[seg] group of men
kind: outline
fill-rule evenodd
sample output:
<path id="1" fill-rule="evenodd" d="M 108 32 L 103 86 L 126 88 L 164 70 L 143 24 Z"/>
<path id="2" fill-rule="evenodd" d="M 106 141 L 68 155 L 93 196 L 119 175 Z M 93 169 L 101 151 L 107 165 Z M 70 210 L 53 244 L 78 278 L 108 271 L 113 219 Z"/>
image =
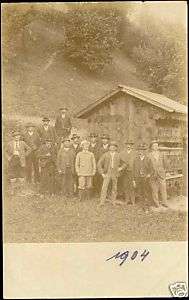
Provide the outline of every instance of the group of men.
<path id="1" fill-rule="evenodd" d="M 152 141 L 148 149 L 147 145 L 141 144 L 134 151 L 132 141 L 125 141 L 125 149 L 119 152 L 119 146 L 116 142 L 111 140 L 108 134 L 103 134 L 99 137 L 96 133 L 91 133 L 86 139 L 81 141 L 77 133 L 70 136 L 72 124 L 65 108 L 61 108 L 60 113 L 56 119 L 54 128 L 50 124 L 50 119 L 45 116 L 42 120 L 42 125 L 37 127 L 32 123 L 27 124 L 25 132 L 14 131 L 12 140 L 7 147 L 9 174 L 12 193 L 14 189 L 14 182 L 18 179 L 23 183 L 25 179 L 30 185 L 33 181 L 39 188 L 39 192 L 42 198 L 47 194 L 52 195 L 59 193 L 68 198 L 72 197 L 76 197 L 81 201 L 85 199 L 89 199 L 93 196 L 100 198 L 99 206 L 104 206 L 108 200 L 114 205 L 128 203 L 135 204 L 136 198 L 147 213 L 151 206 L 158 207 L 168 207 L 167 201 L 166 182 L 165 162 L 158 149 L 158 141 Z M 118 200 L 118 194 L 122 195 L 122 201 Z M 161 193 L 161 204 L 158 194 Z"/>

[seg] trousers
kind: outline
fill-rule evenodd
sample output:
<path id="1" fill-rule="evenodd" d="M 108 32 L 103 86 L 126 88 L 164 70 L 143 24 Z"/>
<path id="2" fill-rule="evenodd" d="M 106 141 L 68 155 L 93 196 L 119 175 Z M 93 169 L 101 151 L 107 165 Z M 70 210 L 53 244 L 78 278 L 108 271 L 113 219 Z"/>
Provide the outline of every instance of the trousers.
<path id="1" fill-rule="evenodd" d="M 32 151 L 26 158 L 26 166 L 25 171 L 26 169 L 26 179 L 30 184 L 32 181 L 32 171 L 34 171 L 34 182 L 39 182 L 39 165 L 37 156 L 35 152 L 36 151 Z"/>
<path id="2" fill-rule="evenodd" d="M 114 201 L 115 201 L 117 196 L 117 187 L 118 177 L 114 176 L 110 174 L 108 174 L 104 177 L 101 191 L 101 195 L 100 198 L 102 203 L 104 203 L 106 200 L 109 185 L 112 184 L 111 193 L 110 192 L 111 200 Z"/>
<path id="3" fill-rule="evenodd" d="M 167 205 L 167 196 L 166 181 L 165 179 L 157 178 L 151 178 L 150 183 L 152 195 L 152 198 L 154 203 L 157 207 L 160 206 L 159 197 L 159 191 L 161 196 L 162 202 L 163 204 Z"/>

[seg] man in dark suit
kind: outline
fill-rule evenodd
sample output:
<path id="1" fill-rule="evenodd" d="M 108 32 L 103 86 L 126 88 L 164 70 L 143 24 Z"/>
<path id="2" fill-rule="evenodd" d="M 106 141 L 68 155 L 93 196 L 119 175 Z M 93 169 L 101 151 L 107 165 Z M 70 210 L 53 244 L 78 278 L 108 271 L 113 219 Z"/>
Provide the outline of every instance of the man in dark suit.
<path id="1" fill-rule="evenodd" d="M 39 182 L 39 167 L 37 155 L 37 151 L 40 145 L 40 138 L 36 130 L 35 129 L 35 125 L 31 123 L 28 123 L 26 127 L 26 131 L 23 136 L 23 139 L 27 145 L 31 148 L 31 152 L 30 153 L 26 158 L 26 179 L 28 183 L 31 183 L 32 181 L 32 171 L 34 171 L 34 181 L 35 183 Z"/>
<path id="2" fill-rule="evenodd" d="M 55 144 L 57 143 L 57 138 L 56 133 L 53 127 L 51 126 L 50 125 L 50 119 L 48 117 L 44 117 L 42 120 L 42 125 L 41 125 L 37 128 L 37 132 L 40 138 L 41 145 L 42 144 L 48 139 L 50 139 L 54 145 Z"/>
<path id="3" fill-rule="evenodd" d="M 98 158 L 99 159 L 104 153 L 109 151 L 109 144 L 110 136 L 107 134 L 103 134 L 101 137 L 101 143 L 99 147 Z"/>
<path id="4" fill-rule="evenodd" d="M 162 200 L 162 206 L 166 207 L 167 209 L 168 205 L 167 200 L 166 178 L 166 163 L 165 159 L 159 150 L 159 145 L 157 140 L 153 140 L 150 145 L 151 147 L 151 153 L 149 154 L 150 170 L 150 183 L 152 192 L 152 196 L 154 203 L 158 209 L 161 205 L 159 201 L 158 193 L 160 192 Z"/>
<path id="5" fill-rule="evenodd" d="M 57 150 L 53 143 L 51 139 L 46 139 L 45 141 L 40 147 L 37 152 L 37 155 L 39 159 L 40 175 L 40 192 L 42 198 L 45 194 L 52 195 L 52 197 L 55 193 L 55 178 L 56 168 Z"/>
<path id="6" fill-rule="evenodd" d="M 138 146 L 137 150 L 137 154 L 134 160 L 133 172 L 134 182 L 134 183 L 136 187 L 136 192 L 138 199 L 139 197 L 139 202 L 142 207 L 147 214 L 150 205 L 149 201 L 150 193 L 149 180 L 150 174 L 149 176 L 150 170 L 149 165 L 149 161 L 148 157 L 146 153 L 147 149 L 147 145 L 143 144 L 142 144 Z"/>
<path id="7" fill-rule="evenodd" d="M 135 202 L 135 186 L 133 174 L 133 167 L 135 155 L 136 155 L 134 149 L 133 151 L 133 146 L 134 142 L 131 140 L 125 141 L 126 147 L 120 154 L 121 158 L 125 163 L 127 166 L 127 168 L 123 171 L 121 180 L 123 189 L 125 196 L 125 198 L 127 205 L 130 201 L 134 206 Z"/>
<path id="8" fill-rule="evenodd" d="M 73 134 L 71 138 L 72 143 L 70 147 L 70 148 L 72 151 L 74 155 L 74 164 L 75 166 L 75 161 L 77 153 L 78 153 L 83 150 L 82 149 L 80 145 L 80 136 L 76 134 Z M 74 168 L 73 181 L 74 179 L 74 192 L 77 197 L 78 191 L 78 177 L 76 172 Z"/>
<path id="9" fill-rule="evenodd" d="M 66 139 L 62 139 L 62 144 L 58 152 L 57 159 L 57 169 L 60 175 L 61 179 L 61 190 L 64 196 L 68 197 L 72 197 L 74 192 L 74 184 L 75 164 L 75 156 L 73 151 L 71 148 L 70 141 L 67 137 Z"/>
<path id="10" fill-rule="evenodd" d="M 99 157 L 99 151 L 100 146 L 98 140 L 98 135 L 95 133 L 90 133 L 89 137 L 90 141 L 90 144 L 89 151 L 93 153 L 96 161 L 96 163 L 98 163 Z M 93 194 L 94 196 L 99 194 L 101 185 L 102 183 L 102 179 L 101 179 L 99 174 L 97 173 L 96 173 L 93 178 Z"/>
<path id="11" fill-rule="evenodd" d="M 100 206 L 104 205 L 106 200 L 109 184 L 112 183 L 111 196 L 111 200 L 113 205 L 120 204 L 122 204 L 122 202 L 116 200 L 117 194 L 117 187 L 118 177 L 120 173 L 126 166 L 126 165 L 121 158 L 119 153 L 117 152 L 117 148 L 118 146 L 116 142 L 112 141 L 109 147 L 109 151 L 103 154 L 99 160 L 97 165 L 99 173 L 100 173 L 103 178 L 103 182 L 102 187 L 100 199 Z"/>
<path id="12" fill-rule="evenodd" d="M 68 115 L 68 109 L 65 107 L 59 109 L 59 114 L 56 119 L 55 123 L 55 127 L 56 133 L 59 138 L 64 137 L 62 138 L 67 138 L 70 134 L 72 126 L 70 118 Z"/>

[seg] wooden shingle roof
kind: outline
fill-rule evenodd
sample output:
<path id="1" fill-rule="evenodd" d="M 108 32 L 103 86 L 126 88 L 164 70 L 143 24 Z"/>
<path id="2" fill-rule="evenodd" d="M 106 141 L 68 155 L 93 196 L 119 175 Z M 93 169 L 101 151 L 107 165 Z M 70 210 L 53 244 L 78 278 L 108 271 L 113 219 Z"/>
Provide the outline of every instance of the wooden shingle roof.
<path id="1" fill-rule="evenodd" d="M 85 118 L 91 111 L 104 102 L 107 101 L 113 96 L 120 92 L 122 92 L 130 95 L 142 101 L 143 101 L 160 108 L 168 112 L 174 112 L 182 114 L 186 114 L 187 112 L 187 108 L 186 106 L 167 97 L 161 94 L 154 93 L 131 87 L 130 87 L 123 85 L 119 85 L 118 87 L 101 98 L 90 104 L 82 109 L 77 113 L 75 117 L 78 118 Z"/>

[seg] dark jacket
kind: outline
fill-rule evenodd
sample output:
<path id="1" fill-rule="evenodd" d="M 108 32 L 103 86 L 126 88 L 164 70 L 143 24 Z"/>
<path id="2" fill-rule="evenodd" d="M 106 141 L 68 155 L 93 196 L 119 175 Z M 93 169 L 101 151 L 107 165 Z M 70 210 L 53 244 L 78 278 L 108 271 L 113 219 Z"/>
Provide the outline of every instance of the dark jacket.
<path id="1" fill-rule="evenodd" d="M 89 151 L 93 153 L 95 157 L 97 163 L 97 161 L 98 161 L 100 157 L 99 158 L 100 154 L 100 147 L 98 142 L 97 141 L 93 147 L 92 144 L 90 144 Z M 101 154 L 103 152 L 101 149 Z"/>
<path id="2" fill-rule="evenodd" d="M 33 134 L 34 135 L 31 135 L 27 132 L 24 134 L 23 139 L 25 142 L 32 150 L 33 151 L 39 148 L 40 144 L 40 138 L 38 133 L 36 132 L 38 131 L 34 131 Z"/>
<path id="3" fill-rule="evenodd" d="M 63 119 L 61 115 L 58 115 L 55 122 L 55 126 L 56 134 L 60 137 L 67 137 L 70 133 L 72 126 L 70 118 L 71 117 L 65 116 L 65 119 L 64 117 Z"/>
<path id="4" fill-rule="evenodd" d="M 145 177 L 150 173 L 150 165 L 149 160 L 147 156 L 146 155 L 142 161 L 138 155 L 134 160 L 133 174 L 134 178 Z"/>
<path id="5" fill-rule="evenodd" d="M 104 149 L 103 144 L 101 144 L 100 146 L 99 144 L 98 155 L 98 159 L 100 159 L 105 152 L 106 154 L 109 150 L 109 143 L 106 149 L 105 147 Z"/>
<path id="6" fill-rule="evenodd" d="M 54 127 L 50 126 L 49 125 L 48 130 L 45 130 L 43 125 L 42 125 L 38 127 L 37 132 L 39 136 L 41 144 L 46 140 L 44 139 L 51 139 L 53 143 L 56 143 L 57 141 L 57 137 Z"/>
<path id="7" fill-rule="evenodd" d="M 151 152 L 148 157 L 149 158 L 150 168 L 150 174 L 152 179 L 156 179 L 158 178 L 165 179 L 166 177 L 166 164 L 164 156 L 160 153 L 159 154 L 159 158 L 158 160 L 154 157 L 153 152 Z"/>
<path id="8" fill-rule="evenodd" d="M 68 169 L 71 170 L 72 174 L 74 174 L 75 162 L 75 157 L 73 151 L 71 149 L 67 151 L 62 148 L 60 148 L 58 152 L 57 159 L 57 170 L 63 172 L 61 173 L 66 173 L 66 172 Z"/>
<path id="9" fill-rule="evenodd" d="M 44 143 L 43 145 L 41 145 L 37 152 L 37 156 L 39 159 L 40 166 L 45 167 L 49 165 L 50 165 L 55 167 L 56 165 L 57 151 L 55 146 L 51 146 L 49 149 Z"/>
<path id="10" fill-rule="evenodd" d="M 104 153 L 99 160 L 97 166 L 98 170 L 100 174 L 105 174 L 109 173 L 110 170 L 112 175 L 118 178 L 120 170 L 119 169 L 121 166 L 122 170 L 127 166 L 121 158 L 119 153 L 117 152 L 115 152 L 114 159 L 114 166 L 112 170 L 111 167 L 111 155 L 109 151 L 105 153 Z"/>
<path id="11" fill-rule="evenodd" d="M 129 154 L 126 150 L 122 150 L 124 151 L 120 152 L 121 159 L 123 160 L 127 167 L 126 167 L 122 173 L 123 175 L 128 176 L 132 178 L 133 176 L 134 158 L 135 160 L 136 154 L 134 150 L 129 151 L 131 152 Z"/>

